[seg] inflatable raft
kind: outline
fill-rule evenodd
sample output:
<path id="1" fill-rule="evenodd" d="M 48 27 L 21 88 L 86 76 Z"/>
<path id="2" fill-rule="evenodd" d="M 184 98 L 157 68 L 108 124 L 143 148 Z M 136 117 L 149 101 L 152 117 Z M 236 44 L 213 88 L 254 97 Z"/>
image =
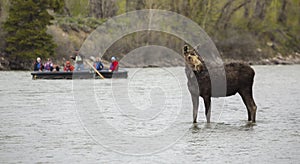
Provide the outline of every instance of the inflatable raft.
<path id="1" fill-rule="evenodd" d="M 99 75 L 96 72 L 92 71 L 77 71 L 75 72 L 32 72 L 31 75 L 32 75 L 32 79 L 36 80 L 37 79 L 100 79 Z M 127 78 L 128 76 L 128 71 L 124 70 L 120 70 L 115 72 L 110 72 L 107 70 L 102 70 L 98 72 L 105 78 Z"/>

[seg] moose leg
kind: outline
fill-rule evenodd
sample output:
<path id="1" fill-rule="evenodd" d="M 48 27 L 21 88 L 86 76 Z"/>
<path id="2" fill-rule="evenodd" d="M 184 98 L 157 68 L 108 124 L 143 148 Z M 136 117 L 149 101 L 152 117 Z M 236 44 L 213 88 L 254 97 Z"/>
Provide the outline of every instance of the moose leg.
<path id="1" fill-rule="evenodd" d="M 241 95 L 243 101 L 246 106 L 248 114 L 248 121 L 256 122 L 255 121 L 257 107 L 254 101 L 252 94 L 252 89 L 246 89 L 248 90 L 244 90 L 238 93 Z"/>
<path id="2" fill-rule="evenodd" d="M 251 94 L 249 96 L 249 100 L 248 100 L 250 104 L 251 108 L 251 119 L 254 124 L 256 121 L 256 115 L 257 107 L 254 100 L 252 92 L 252 91 L 251 89 Z"/>
<path id="3" fill-rule="evenodd" d="M 197 118 L 199 103 L 199 96 L 193 95 L 192 96 L 193 110 L 193 123 L 197 123 Z"/>
<path id="4" fill-rule="evenodd" d="M 249 96 L 246 92 L 243 91 L 239 92 L 239 93 L 247 109 L 248 117 L 248 121 L 249 121 L 253 120 L 251 118 L 251 109 L 249 100 Z"/>
<path id="5" fill-rule="evenodd" d="M 256 121 L 256 115 L 257 107 L 252 96 L 251 97 L 251 101 L 250 99 L 252 106 L 252 117 L 251 118 L 253 123 L 257 122 Z"/>
<path id="6" fill-rule="evenodd" d="M 207 96 L 203 97 L 203 98 L 205 106 L 205 112 L 207 123 L 210 123 L 211 109 L 211 97 L 210 96 Z"/>

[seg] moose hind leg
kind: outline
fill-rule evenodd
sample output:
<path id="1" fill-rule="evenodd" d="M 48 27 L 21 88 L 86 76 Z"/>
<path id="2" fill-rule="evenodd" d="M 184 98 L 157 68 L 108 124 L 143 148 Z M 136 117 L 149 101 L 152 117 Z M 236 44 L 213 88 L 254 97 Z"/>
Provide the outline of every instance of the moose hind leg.
<path id="1" fill-rule="evenodd" d="M 257 107 L 254 101 L 252 94 L 252 89 L 247 89 L 249 90 L 244 90 L 238 93 L 240 94 L 245 105 L 247 109 L 248 117 L 248 121 L 256 122 L 255 121 Z"/>
<path id="2" fill-rule="evenodd" d="M 256 115 L 257 107 L 254 100 L 252 95 L 251 94 L 250 101 L 249 99 L 251 106 L 252 110 L 251 111 L 251 119 L 254 124 L 256 121 Z"/>
<path id="3" fill-rule="evenodd" d="M 203 97 L 205 108 L 205 112 L 207 123 L 210 123 L 211 111 L 211 97 L 210 96 L 206 96 L 204 97 Z"/>
<path id="4" fill-rule="evenodd" d="M 199 96 L 193 95 L 192 96 L 193 110 L 193 123 L 197 123 L 197 118 L 199 103 Z"/>

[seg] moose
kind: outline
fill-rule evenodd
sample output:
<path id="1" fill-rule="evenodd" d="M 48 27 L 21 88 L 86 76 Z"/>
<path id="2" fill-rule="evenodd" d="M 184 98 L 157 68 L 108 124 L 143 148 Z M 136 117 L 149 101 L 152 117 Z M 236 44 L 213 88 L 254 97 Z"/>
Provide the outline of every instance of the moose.
<path id="1" fill-rule="evenodd" d="M 208 70 L 205 63 L 210 61 L 204 62 L 200 56 L 195 49 L 190 50 L 189 46 L 185 45 L 183 48 L 183 53 L 186 64 L 185 72 L 187 76 L 188 82 L 188 88 L 192 98 L 193 110 L 193 122 L 197 124 L 197 118 L 199 103 L 199 96 L 203 98 L 204 102 L 206 119 L 207 123 L 210 123 L 211 109 L 211 97 L 222 97 L 235 95 L 237 92 L 240 95 L 247 109 L 248 117 L 248 121 L 255 123 L 256 113 L 257 107 L 253 98 L 253 93 L 252 89 L 254 81 L 254 77 L 255 73 L 253 69 L 247 64 L 240 62 L 234 62 L 223 64 L 222 66 L 225 71 L 226 80 L 225 91 L 223 95 L 212 92 L 211 78 Z"/>

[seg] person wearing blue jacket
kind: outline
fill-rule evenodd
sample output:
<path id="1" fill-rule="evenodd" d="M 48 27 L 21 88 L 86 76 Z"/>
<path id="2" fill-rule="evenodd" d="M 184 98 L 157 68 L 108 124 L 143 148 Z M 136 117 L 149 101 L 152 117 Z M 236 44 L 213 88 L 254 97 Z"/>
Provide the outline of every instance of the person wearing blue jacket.
<path id="1" fill-rule="evenodd" d="M 41 61 L 41 59 L 39 56 L 34 64 L 34 71 L 43 71 L 44 67 Z"/>
<path id="2" fill-rule="evenodd" d="M 94 62 L 94 67 L 99 71 L 101 71 L 104 67 L 99 57 L 97 57 L 96 60 L 95 64 Z"/>

